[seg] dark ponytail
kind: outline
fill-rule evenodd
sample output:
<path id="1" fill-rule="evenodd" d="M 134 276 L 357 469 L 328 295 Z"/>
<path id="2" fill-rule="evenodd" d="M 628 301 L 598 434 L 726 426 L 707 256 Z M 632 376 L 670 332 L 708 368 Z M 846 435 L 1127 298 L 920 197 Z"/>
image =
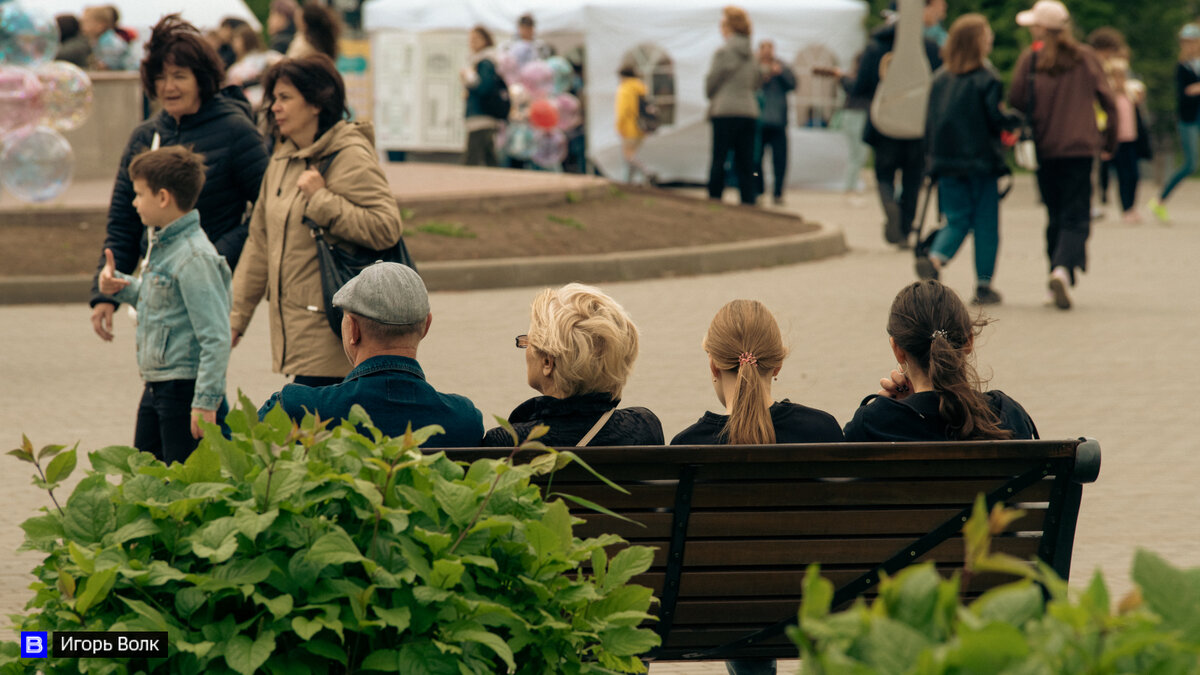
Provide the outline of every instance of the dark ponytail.
<path id="1" fill-rule="evenodd" d="M 1005 439 L 1011 437 L 1012 431 L 1000 428 L 1000 420 L 982 393 L 982 383 L 971 360 L 974 338 L 987 322 L 983 319 L 972 319 L 962 301 L 954 292 L 937 281 L 929 280 L 914 283 L 900 291 L 893 303 L 888 322 L 888 333 L 929 377 L 934 390 L 940 394 L 939 412 L 947 424 L 947 437 L 958 440 Z"/>

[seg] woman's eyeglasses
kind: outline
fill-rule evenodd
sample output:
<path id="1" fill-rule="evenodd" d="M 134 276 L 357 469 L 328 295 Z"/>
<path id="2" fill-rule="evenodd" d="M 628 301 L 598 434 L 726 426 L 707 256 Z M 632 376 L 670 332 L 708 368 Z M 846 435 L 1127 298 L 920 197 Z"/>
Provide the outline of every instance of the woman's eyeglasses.
<path id="1" fill-rule="evenodd" d="M 515 345 L 517 348 L 526 349 L 529 345 L 528 335 L 523 334 L 515 337 Z"/>

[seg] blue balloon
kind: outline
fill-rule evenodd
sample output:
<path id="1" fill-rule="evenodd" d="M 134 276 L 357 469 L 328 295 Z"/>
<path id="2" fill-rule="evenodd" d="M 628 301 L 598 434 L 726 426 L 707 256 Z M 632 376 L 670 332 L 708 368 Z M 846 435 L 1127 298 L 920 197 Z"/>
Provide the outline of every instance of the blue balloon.
<path id="1" fill-rule="evenodd" d="M 58 49 L 60 39 L 57 24 L 51 15 L 40 9 L 21 2 L 7 2 L 0 5 L 0 61 L 7 64 L 33 67 L 52 60 Z"/>
<path id="2" fill-rule="evenodd" d="M 545 61 L 553 73 L 553 93 L 557 95 L 569 92 L 571 88 L 572 81 L 574 77 L 574 69 L 570 62 L 565 58 L 561 56 L 552 56 Z"/>
<path id="3" fill-rule="evenodd" d="M 39 126 L 12 133 L 4 138 L 4 149 L 0 156 L 0 183 L 17 197 L 25 201 L 36 202 L 47 201 L 56 197 L 66 189 L 71 180 L 74 164 L 73 152 L 67 140 L 56 131 L 48 127 Z"/>
<path id="4" fill-rule="evenodd" d="M 509 126 L 506 137 L 505 154 L 519 160 L 529 160 L 535 149 L 535 133 L 532 127 L 525 123 L 517 123 Z"/>

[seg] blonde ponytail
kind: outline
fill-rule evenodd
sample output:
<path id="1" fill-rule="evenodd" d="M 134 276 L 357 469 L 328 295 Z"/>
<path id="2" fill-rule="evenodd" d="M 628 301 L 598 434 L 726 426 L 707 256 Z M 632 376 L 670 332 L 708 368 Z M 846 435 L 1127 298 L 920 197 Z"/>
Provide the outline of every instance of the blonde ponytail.
<path id="1" fill-rule="evenodd" d="M 749 300 L 735 300 L 722 307 L 712 321 L 702 344 L 704 349 L 720 370 L 736 372 L 737 382 L 731 400 L 727 402 L 730 414 L 721 436 L 727 444 L 772 444 L 777 440 L 769 409 L 773 403 L 769 391 L 769 379 L 782 364 L 787 355 L 776 320 L 761 302 Z"/>

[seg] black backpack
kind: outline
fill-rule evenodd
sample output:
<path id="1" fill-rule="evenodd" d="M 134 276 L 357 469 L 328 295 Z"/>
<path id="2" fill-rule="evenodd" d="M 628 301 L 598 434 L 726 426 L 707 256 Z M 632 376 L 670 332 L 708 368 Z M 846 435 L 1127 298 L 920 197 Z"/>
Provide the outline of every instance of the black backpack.
<path id="1" fill-rule="evenodd" d="M 657 106 L 652 103 L 644 96 L 639 96 L 638 101 L 638 112 L 637 125 L 640 130 L 645 133 L 654 133 L 660 125 Z"/>
<path id="2" fill-rule="evenodd" d="M 496 69 L 495 76 L 498 81 L 498 85 L 494 91 L 489 95 L 484 97 L 481 102 L 481 109 L 487 116 L 503 120 L 507 119 L 511 110 L 511 102 L 507 83 Z"/>

